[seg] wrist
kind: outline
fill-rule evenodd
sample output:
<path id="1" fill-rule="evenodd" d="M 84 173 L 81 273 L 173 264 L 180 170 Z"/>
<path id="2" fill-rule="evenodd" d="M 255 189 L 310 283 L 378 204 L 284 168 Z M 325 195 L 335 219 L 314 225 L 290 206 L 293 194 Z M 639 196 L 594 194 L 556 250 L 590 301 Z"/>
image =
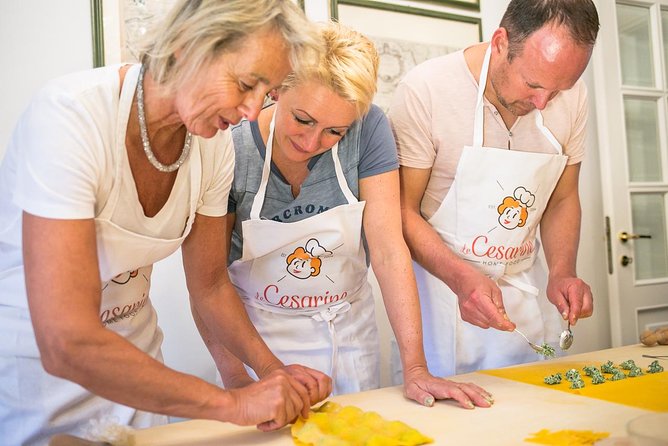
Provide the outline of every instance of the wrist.
<path id="1" fill-rule="evenodd" d="M 261 379 L 270 374 L 274 371 L 282 368 L 285 366 L 278 358 L 274 357 L 273 360 L 267 361 L 258 367 L 253 369 L 257 375 Z"/>
<path id="2" fill-rule="evenodd" d="M 238 400 L 235 390 L 227 390 L 215 385 L 207 383 L 208 388 L 204 393 L 196 392 L 203 397 L 197 397 L 194 393 L 190 395 L 196 399 L 192 401 L 193 406 L 180 414 L 179 416 L 196 419 L 208 419 L 228 422 L 233 420 L 240 409 Z"/>
<path id="3" fill-rule="evenodd" d="M 417 360 L 416 361 L 410 362 L 406 361 L 403 366 L 403 372 L 404 382 L 407 382 L 408 378 L 413 375 L 428 372 L 428 368 L 425 360 L 421 361 Z"/>
<path id="4" fill-rule="evenodd" d="M 566 267 L 554 267 L 549 270 L 548 279 L 550 281 L 557 280 L 567 278 L 572 278 L 577 277 L 577 275 L 574 268 Z"/>

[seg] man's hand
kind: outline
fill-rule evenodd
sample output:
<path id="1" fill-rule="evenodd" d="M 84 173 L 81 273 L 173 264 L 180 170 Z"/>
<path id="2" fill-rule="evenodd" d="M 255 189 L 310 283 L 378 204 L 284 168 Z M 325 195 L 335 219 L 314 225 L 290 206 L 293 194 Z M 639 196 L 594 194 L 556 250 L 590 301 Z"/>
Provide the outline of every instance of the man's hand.
<path id="1" fill-rule="evenodd" d="M 513 331 L 516 325 L 509 320 L 504 308 L 501 290 L 496 283 L 472 267 L 458 276 L 456 287 L 452 289 L 457 293 L 462 320 L 485 329 L 490 328 L 506 331 Z"/>
<path id="2" fill-rule="evenodd" d="M 550 276 L 547 288 L 547 295 L 548 299 L 559 311 L 563 319 L 569 321 L 571 325 L 575 325 L 578 319 L 589 317 L 593 314 L 593 298 L 590 287 L 583 280 L 576 277 L 554 277 Z"/>

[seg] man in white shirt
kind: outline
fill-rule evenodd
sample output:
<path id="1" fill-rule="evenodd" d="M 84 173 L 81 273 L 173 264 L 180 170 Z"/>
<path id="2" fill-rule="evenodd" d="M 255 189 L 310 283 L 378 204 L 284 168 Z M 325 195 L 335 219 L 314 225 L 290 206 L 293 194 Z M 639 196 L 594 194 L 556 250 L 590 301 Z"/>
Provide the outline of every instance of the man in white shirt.
<path id="1" fill-rule="evenodd" d="M 588 64 L 599 27 L 597 11 L 591 0 L 512 0 L 491 40 L 443 57 L 432 59 L 414 68 L 399 85 L 389 112 L 399 151 L 404 234 L 415 260 L 423 314 L 425 346 L 429 368 L 435 375 L 447 375 L 536 360 L 537 356 L 520 335 L 507 333 L 517 327 L 536 343 L 556 343 L 562 328 L 558 314 L 572 325 L 580 318 L 592 315 L 593 307 L 590 287 L 576 275 L 576 260 L 580 229 L 579 172 L 583 156 L 587 113 L 586 89 L 580 77 Z M 541 246 L 535 237 L 539 226 L 550 276 L 536 256 Z"/>

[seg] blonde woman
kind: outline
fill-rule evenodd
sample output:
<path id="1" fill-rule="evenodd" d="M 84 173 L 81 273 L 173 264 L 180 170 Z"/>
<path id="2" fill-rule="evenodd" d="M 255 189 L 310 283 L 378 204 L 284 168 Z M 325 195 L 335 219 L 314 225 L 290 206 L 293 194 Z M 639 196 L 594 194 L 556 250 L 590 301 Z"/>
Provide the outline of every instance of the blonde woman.
<path id="1" fill-rule="evenodd" d="M 243 118 L 256 119 L 266 93 L 280 84 L 294 62 L 318 53 L 320 46 L 303 14 L 292 2 L 277 0 L 181 0 L 156 32 L 141 56 L 142 64 L 111 66 L 70 75 L 50 82 L 37 95 L 19 121 L 0 169 L 0 434 L 3 444 L 44 445 L 54 433 L 80 433 L 89 421 L 106 417 L 124 425 L 143 428 L 165 421 L 165 415 L 213 419 L 268 429 L 279 428 L 328 394 L 329 379 L 322 373 L 298 365 L 287 368 L 269 351 L 252 326 L 226 274 L 226 257 L 216 247 L 226 231 L 226 204 L 233 173 L 233 154 L 229 126 Z M 264 378 L 246 389 L 226 391 L 195 377 L 174 371 L 161 364 L 161 335 L 149 292 L 152 264 L 181 248 L 192 305 L 212 329 L 212 337 L 228 347 Z M 309 393 L 309 388 L 323 388 L 321 394 Z"/>
<path id="2" fill-rule="evenodd" d="M 437 399 L 453 398 L 465 407 L 490 406 L 492 397 L 479 387 L 435 378 L 428 372 L 423 351 L 418 299 L 409 253 L 401 233 L 397 155 L 389 125 L 382 111 L 371 104 L 376 88 L 378 56 L 372 43 L 359 33 L 332 22 L 321 27 L 326 47 L 319 64 L 290 74 L 277 92 L 277 104 L 263 109 L 256 122 L 245 121 L 233 129 L 236 156 L 235 179 L 231 190 L 229 218 L 235 220 L 232 234 L 229 271 L 254 325 L 275 354 L 285 363 L 299 362 L 331 375 L 336 395 L 379 387 L 379 347 L 371 288 L 367 281 L 369 260 L 377 276 L 390 320 L 399 343 L 405 367 L 405 396 L 429 406 Z M 296 248 L 308 245 L 309 256 L 320 259 L 319 273 L 304 279 L 285 274 L 285 260 Z M 219 351 L 218 361 L 224 383 L 228 388 L 243 385 L 251 380 L 240 365 Z"/>

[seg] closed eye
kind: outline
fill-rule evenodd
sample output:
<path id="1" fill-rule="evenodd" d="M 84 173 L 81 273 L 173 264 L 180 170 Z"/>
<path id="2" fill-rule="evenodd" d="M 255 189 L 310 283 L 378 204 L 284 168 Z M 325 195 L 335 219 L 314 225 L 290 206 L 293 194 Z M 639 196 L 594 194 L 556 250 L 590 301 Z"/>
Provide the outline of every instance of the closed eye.
<path id="1" fill-rule="evenodd" d="M 254 87 L 242 81 L 239 81 L 239 87 L 240 91 L 244 92 L 251 91 Z"/>
<path id="2" fill-rule="evenodd" d="M 345 135 L 346 131 L 347 130 L 339 130 L 335 129 L 331 128 L 333 129 L 328 129 L 328 132 L 333 135 L 337 137 L 341 137 Z"/>
<path id="3" fill-rule="evenodd" d="M 311 120 L 307 120 L 299 118 L 298 116 L 293 114 L 294 119 L 300 124 L 310 126 L 314 124 L 315 123 Z"/>

